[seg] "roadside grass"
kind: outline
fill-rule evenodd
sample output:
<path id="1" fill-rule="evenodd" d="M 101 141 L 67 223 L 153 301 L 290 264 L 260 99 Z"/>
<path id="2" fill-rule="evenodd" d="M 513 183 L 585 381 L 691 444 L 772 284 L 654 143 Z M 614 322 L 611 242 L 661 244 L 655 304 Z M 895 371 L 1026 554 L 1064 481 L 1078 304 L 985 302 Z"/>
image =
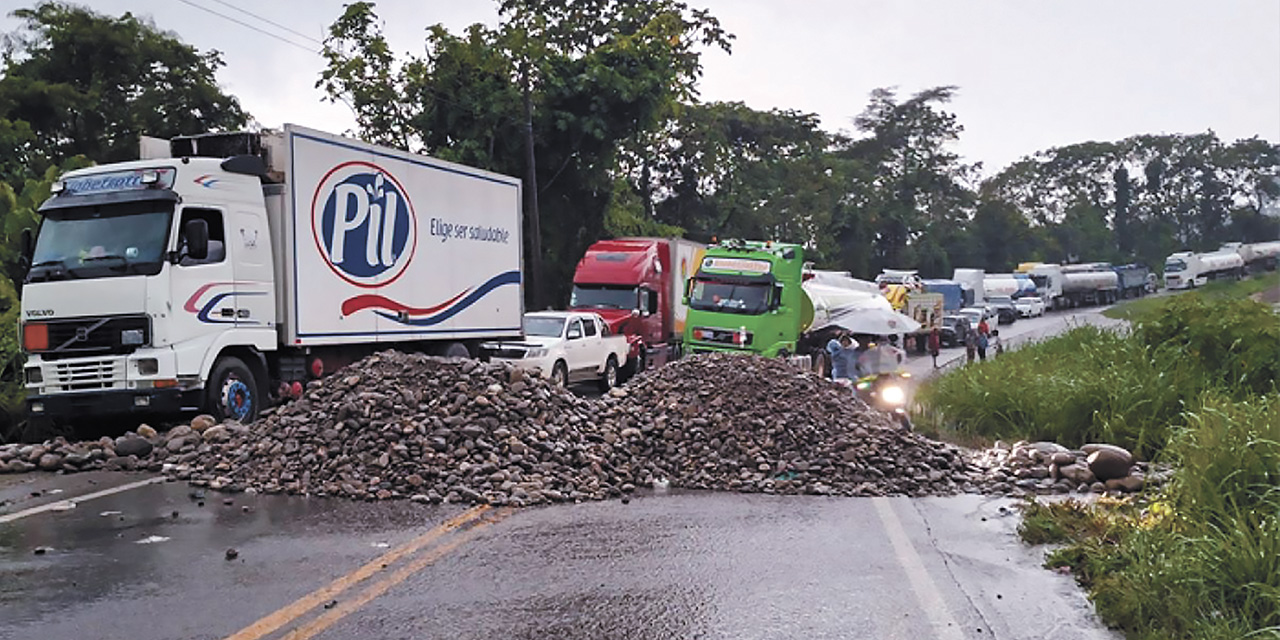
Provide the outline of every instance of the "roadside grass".
<path id="1" fill-rule="evenodd" d="M 1273 391 L 1280 376 L 1280 323 L 1266 306 L 1248 299 L 1213 301 L 1195 295 L 1163 299 L 1159 311 L 1128 331 L 1079 326 L 1065 333 L 928 381 L 919 391 L 917 423 L 922 431 L 952 441 L 989 441 L 997 439 L 1051 440 L 1072 448 L 1097 440 L 1127 447 L 1142 458 L 1150 459 L 1166 446 L 1170 426 L 1207 390 L 1217 389 L 1233 400 Z"/>
<path id="2" fill-rule="evenodd" d="M 1087 589 L 1102 618 L 1134 639 L 1183 638 L 1214 640 L 1280 636 L 1280 394 L 1274 393 L 1240 403 L 1210 391 L 1174 432 L 1169 448 L 1170 458 L 1180 466 L 1173 483 L 1143 501 L 1103 499 L 1091 504 L 1073 500 L 1052 503 L 1028 502 L 1019 533 L 1028 544 L 1061 544 L 1046 556 L 1047 567 L 1070 567 L 1080 584 Z"/>
<path id="3" fill-rule="evenodd" d="M 1140 457 L 1173 463 L 1175 475 L 1161 488 L 1126 500 L 1028 502 L 1018 533 L 1029 543 L 1058 545 L 1047 555 L 1046 566 L 1069 568 L 1089 594 L 1103 620 L 1135 639 L 1189 638 L 1199 640 L 1280 637 L 1280 382 L 1280 322 L 1268 306 L 1246 298 L 1249 293 L 1268 288 L 1259 283 L 1219 296 L 1212 291 L 1162 298 L 1133 320 L 1129 330 L 1106 330 L 1085 326 L 927 382 L 916 397 L 926 408 L 919 421 L 934 431 L 975 439 L 1051 439 L 1069 446 L 1100 440 L 1128 447 Z"/>
<path id="4" fill-rule="evenodd" d="M 1174 294 L 1200 296 L 1213 300 L 1246 298 L 1257 293 L 1280 286 L 1280 273 L 1273 273 L 1237 281 L 1217 281 L 1210 283 L 1205 287 L 1186 292 Z M 1170 296 L 1146 297 L 1121 302 L 1110 308 L 1103 311 L 1103 315 L 1110 318 L 1133 321 L 1149 316 L 1169 300 Z"/>

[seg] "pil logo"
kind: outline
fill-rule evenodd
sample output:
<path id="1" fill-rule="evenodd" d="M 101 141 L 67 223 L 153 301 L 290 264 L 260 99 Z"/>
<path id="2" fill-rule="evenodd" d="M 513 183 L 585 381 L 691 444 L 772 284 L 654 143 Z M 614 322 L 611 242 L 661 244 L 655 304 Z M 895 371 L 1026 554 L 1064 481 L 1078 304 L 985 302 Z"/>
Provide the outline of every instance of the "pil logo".
<path id="1" fill-rule="evenodd" d="M 330 171 L 319 184 L 312 202 L 313 232 L 321 254 L 337 275 L 352 284 L 362 287 L 376 287 L 390 283 L 402 275 L 412 258 L 416 245 L 416 217 L 404 189 L 391 173 L 372 163 L 355 161 L 341 164 Z"/>

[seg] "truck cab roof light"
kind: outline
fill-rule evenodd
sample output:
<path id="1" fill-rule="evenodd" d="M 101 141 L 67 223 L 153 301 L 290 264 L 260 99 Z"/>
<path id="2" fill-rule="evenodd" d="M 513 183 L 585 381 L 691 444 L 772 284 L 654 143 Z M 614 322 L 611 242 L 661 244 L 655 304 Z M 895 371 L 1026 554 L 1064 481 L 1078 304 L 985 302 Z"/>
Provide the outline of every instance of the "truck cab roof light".
<path id="1" fill-rule="evenodd" d="M 159 183 L 159 173 L 154 171 L 147 171 L 142 173 L 140 180 L 141 183 L 147 185 L 154 185 Z"/>
<path id="2" fill-rule="evenodd" d="M 59 180 L 51 184 L 51 192 L 54 196 L 60 194 L 65 191 L 66 185 L 65 181 Z"/>

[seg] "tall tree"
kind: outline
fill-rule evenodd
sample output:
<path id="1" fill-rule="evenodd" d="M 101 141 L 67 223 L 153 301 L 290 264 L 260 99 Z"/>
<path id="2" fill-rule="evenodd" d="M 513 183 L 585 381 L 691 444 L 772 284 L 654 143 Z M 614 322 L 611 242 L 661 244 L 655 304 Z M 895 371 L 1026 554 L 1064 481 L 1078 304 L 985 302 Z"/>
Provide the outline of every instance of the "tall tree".
<path id="1" fill-rule="evenodd" d="M 1131 235 L 1132 231 L 1130 217 L 1131 195 L 1131 186 L 1128 170 L 1122 166 L 1117 168 L 1113 174 L 1113 180 L 1115 189 L 1113 223 L 1115 231 L 1116 245 L 1121 254 L 1127 255 L 1131 252 L 1133 243 Z"/>
<path id="2" fill-rule="evenodd" d="M 15 10 L 12 15 L 23 21 L 23 28 L 6 38 L 0 87 L 0 138 L 13 123 L 26 123 L 30 134 L 18 129 L 19 146 L 0 148 L 0 168 L 15 161 L 28 163 L 35 176 L 63 158 L 82 155 L 100 163 L 136 158 L 139 135 L 166 137 L 244 127 L 248 118 L 236 99 L 222 92 L 215 81 L 215 72 L 224 64 L 218 51 L 201 52 L 129 13 L 118 18 L 105 16 L 74 5 L 45 1 L 32 8 Z"/>
<path id="3" fill-rule="evenodd" d="M 438 26 L 429 30 L 425 57 L 390 55 L 370 3 L 354 2 L 332 27 L 325 47 L 330 62 L 319 83 L 333 97 L 347 99 L 358 112 L 361 136 L 519 176 L 530 163 L 526 146 L 531 126 L 537 177 L 526 180 L 526 193 L 536 194 L 542 225 L 526 229 L 527 255 L 540 243 L 547 267 L 525 264 L 526 281 L 550 283 L 546 295 L 528 300 L 532 308 L 556 303 L 566 295 L 572 269 L 586 246 L 603 235 L 615 188 L 617 158 L 626 142 L 660 126 L 677 101 L 691 97 L 701 70 L 699 49 L 705 46 L 728 46 L 729 37 L 711 15 L 670 0 L 635 3 L 612 0 L 509 0 L 500 5 L 502 21 L 495 30 L 476 25 L 459 37 Z M 394 109 L 387 104 L 386 96 L 398 96 Z"/>

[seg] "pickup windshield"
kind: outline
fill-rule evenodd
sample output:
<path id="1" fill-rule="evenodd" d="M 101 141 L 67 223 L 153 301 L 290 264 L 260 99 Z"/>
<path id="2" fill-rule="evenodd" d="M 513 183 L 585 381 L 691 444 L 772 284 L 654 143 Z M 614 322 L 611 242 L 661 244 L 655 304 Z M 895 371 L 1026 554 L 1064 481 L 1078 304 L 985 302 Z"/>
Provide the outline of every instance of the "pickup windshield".
<path id="1" fill-rule="evenodd" d="M 694 281 L 689 304 L 693 309 L 751 315 L 763 314 L 769 308 L 769 295 L 772 288 L 768 283 L 728 283 L 706 278 L 700 278 Z"/>
<path id="2" fill-rule="evenodd" d="M 638 289 L 634 287 L 610 285 L 574 285 L 571 295 L 570 307 L 579 309 L 584 308 L 622 309 L 627 310 L 636 309 L 638 304 Z"/>
<path id="3" fill-rule="evenodd" d="M 32 266 L 27 277 L 28 282 L 56 279 L 90 279 L 136 275 L 156 275 L 163 263 L 172 213 L 172 204 L 161 202 L 135 202 L 51 211 L 44 216 L 33 252 Z"/>
<path id="4" fill-rule="evenodd" d="M 523 323 L 524 333 L 529 336 L 552 337 L 559 337 L 562 335 L 565 322 L 564 318 L 546 317 L 525 317 Z"/>

